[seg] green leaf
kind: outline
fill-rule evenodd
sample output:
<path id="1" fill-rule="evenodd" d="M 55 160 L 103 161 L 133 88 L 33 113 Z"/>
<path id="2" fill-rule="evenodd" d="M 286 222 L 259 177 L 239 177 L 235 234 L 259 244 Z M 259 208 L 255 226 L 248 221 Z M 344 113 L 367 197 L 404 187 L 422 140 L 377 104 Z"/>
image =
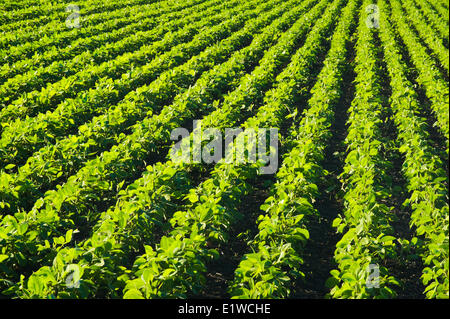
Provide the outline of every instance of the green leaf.
<path id="1" fill-rule="evenodd" d="M 68 243 L 70 242 L 72 238 L 73 230 L 71 229 L 67 231 L 65 236 L 65 240 L 67 244 Z"/>
<path id="2" fill-rule="evenodd" d="M 144 298 L 141 293 L 141 292 L 135 289 L 130 289 L 124 294 L 123 298 L 126 299 L 144 299 Z"/>

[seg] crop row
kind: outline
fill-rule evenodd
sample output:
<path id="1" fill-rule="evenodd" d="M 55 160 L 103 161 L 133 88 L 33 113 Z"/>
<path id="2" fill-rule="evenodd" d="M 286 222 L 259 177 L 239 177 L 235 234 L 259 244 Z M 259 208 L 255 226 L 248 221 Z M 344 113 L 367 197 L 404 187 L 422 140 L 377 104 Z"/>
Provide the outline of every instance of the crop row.
<path id="1" fill-rule="evenodd" d="M 420 85 L 424 88 L 427 96 L 431 102 L 431 107 L 437 119 L 437 125 L 446 139 L 448 155 L 449 125 L 449 89 L 448 85 L 440 73 L 436 65 L 431 59 L 417 37 L 410 28 L 402 15 L 401 4 L 396 0 L 391 0 L 392 10 L 392 23 L 394 23 L 404 43 L 419 74 L 417 80 Z"/>
<path id="2" fill-rule="evenodd" d="M 13 105 L 0 111 L 0 115 L 8 114 L 12 116 L 19 115 L 19 111 L 24 113 L 31 112 L 30 108 L 39 109 L 46 109 L 57 101 L 62 100 L 55 110 L 40 114 L 33 118 L 19 119 L 5 127 L 0 142 L 0 162 L 3 167 L 11 163 L 20 164 L 39 148 L 73 132 L 77 127 L 95 116 L 107 113 L 110 108 L 129 95 L 135 95 L 134 91 L 143 85 L 156 79 L 161 73 L 187 61 L 191 56 L 199 53 L 206 48 L 210 42 L 214 41 L 213 37 L 221 39 L 241 27 L 244 21 L 231 19 L 236 9 L 232 9 L 202 19 L 196 23 L 191 24 L 176 32 L 169 33 L 161 40 L 145 46 L 138 51 L 126 54 L 124 56 L 84 70 L 73 76 L 62 80 L 38 93 L 25 105 Z M 220 22 L 231 18 L 228 23 L 232 23 L 233 28 L 220 30 Z M 210 26 L 211 30 L 206 33 L 198 33 L 201 26 Z M 116 72 L 123 75 L 116 79 L 111 78 Z M 95 83 L 95 88 L 85 91 L 81 90 L 89 87 Z M 77 96 L 74 98 L 62 99 L 70 94 Z M 209 42 L 202 40 L 210 33 Z M 70 89 L 62 89 L 68 85 Z M 48 95 L 48 90 L 52 95 Z"/>
<path id="3" fill-rule="evenodd" d="M 304 247 L 309 237 L 308 222 L 315 213 L 313 204 L 318 195 L 318 181 L 326 174 L 320 163 L 323 159 L 325 149 L 331 136 L 331 127 L 334 117 L 334 108 L 342 96 L 343 76 L 347 54 L 346 46 L 354 29 L 354 17 L 361 1 L 352 0 L 343 11 L 338 25 L 331 41 L 331 47 L 315 85 L 311 91 L 312 95 L 308 102 L 308 106 L 303 113 L 303 117 L 299 125 L 294 125 L 291 134 L 293 141 L 292 148 L 283 159 L 283 165 L 277 175 L 277 182 L 272 189 L 270 196 L 260 208 L 266 213 L 258 218 L 259 234 L 249 243 L 252 251 L 244 256 L 235 272 L 235 280 L 229 285 L 232 298 L 286 298 L 290 296 L 293 281 L 304 278 L 301 268 Z M 276 96 L 267 106 L 273 108 L 276 114 L 290 111 L 283 107 L 290 107 L 294 101 L 292 92 L 298 84 L 294 80 L 284 93 Z M 296 73 L 303 62 L 298 62 L 292 66 L 292 74 L 286 74 L 293 79 L 304 81 L 301 73 Z"/>
<path id="4" fill-rule="evenodd" d="M 202 10 L 210 1 L 200 2 L 196 0 L 186 2 L 177 7 L 161 5 L 155 9 L 148 9 L 136 12 L 134 17 L 139 19 L 119 28 L 106 32 L 101 32 L 86 38 L 82 37 L 71 42 L 70 45 L 53 47 L 48 48 L 40 54 L 28 58 L 22 59 L 14 63 L 5 63 L 0 72 L 0 80 L 3 86 L 5 81 L 16 83 L 18 77 L 22 78 L 26 77 L 26 73 L 36 72 L 36 77 L 40 79 L 47 74 L 49 74 L 46 78 L 48 82 L 54 81 L 55 74 L 49 73 L 49 67 L 55 68 L 55 63 L 64 64 L 59 67 L 61 73 L 66 73 L 87 64 L 91 64 L 103 56 L 115 55 L 118 48 L 114 45 L 117 41 L 129 38 L 128 42 L 136 36 L 130 31 L 134 31 L 145 39 L 145 35 L 157 27 L 161 23 L 167 24 L 169 22 L 176 23 L 171 19 L 178 19 L 183 18 L 182 14 L 188 15 L 189 12 L 195 8 Z M 3 99 L 11 101 L 12 98 L 2 93 Z M 25 90 L 33 86 L 22 84 Z M 86 60 L 88 57 L 92 57 L 93 61 Z M 130 42 L 130 46 L 133 47 L 133 42 Z M 118 53 L 128 52 L 124 50 Z M 134 38 L 134 42 L 138 41 Z"/>
<path id="5" fill-rule="evenodd" d="M 67 36 L 72 37 L 81 30 L 73 30 L 68 28 L 65 21 L 69 17 L 70 13 L 65 11 L 66 4 L 63 9 L 55 10 L 48 9 L 46 13 L 39 15 L 37 19 L 19 21 L 11 24 L 0 26 L 0 31 L 4 35 L 5 41 L 2 37 L 0 48 L 5 49 L 16 46 L 20 49 L 20 43 L 25 46 L 36 45 L 39 41 L 40 36 L 44 36 L 48 40 L 58 33 L 63 37 Z M 86 5 L 78 4 L 83 9 L 80 12 L 80 22 L 83 26 L 90 27 L 94 24 L 108 20 L 107 13 L 111 13 L 111 17 L 117 18 L 129 16 L 132 11 L 138 6 L 149 9 L 154 8 L 157 4 L 156 2 L 146 3 L 142 0 L 130 0 L 119 3 L 109 3 L 108 5 L 102 6 L 94 2 L 90 2 Z M 48 12 L 57 13 L 60 17 L 51 16 Z M 31 44 L 26 44 L 28 40 Z M 10 39 L 11 43 L 6 42 Z"/>
<path id="6" fill-rule="evenodd" d="M 52 34 L 44 34 L 34 41 L 19 41 L 17 45 L 13 45 L 5 48 L 0 51 L 0 60 L 5 63 L 9 64 L 36 56 L 45 52 L 50 48 L 56 49 L 60 47 L 65 47 L 70 45 L 73 40 L 83 38 L 87 38 L 102 32 L 110 32 L 115 29 L 123 27 L 135 22 L 133 13 L 139 15 L 145 7 L 135 7 L 123 9 L 118 12 L 112 12 L 116 19 L 109 20 L 109 12 L 104 12 L 96 17 L 98 21 L 94 24 L 80 28 L 75 28 L 75 30 L 66 27 L 65 30 Z M 128 15 L 121 12 L 123 10 L 131 12 Z M 59 23 L 65 26 L 65 22 L 61 22 Z"/>
<path id="7" fill-rule="evenodd" d="M 409 24 L 414 26 L 414 28 L 427 45 L 432 51 L 432 55 L 436 57 L 437 61 L 444 67 L 447 77 L 449 73 L 449 50 L 444 45 L 442 40 L 438 37 L 436 33 L 433 29 L 427 22 L 425 18 L 414 4 L 413 0 L 408 1 L 402 2 L 402 5 L 405 10 L 403 13 L 403 15 L 408 17 Z"/>
<path id="8" fill-rule="evenodd" d="M 126 177 L 131 178 L 141 169 L 135 165 L 139 162 L 143 163 L 147 153 L 154 153 L 157 145 L 169 143 L 170 131 L 173 126 L 173 121 L 180 117 L 182 121 L 200 114 L 205 111 L 203 106 L 210 104 L 222 94 L 234 81 L 235 74 L 245 74 L 246 68 L 258 61 L 253 61 L 254 57 L 260 56 L 271 44 L 277 37 L 277 28 L 269 28 L 263 35 L 255 40 L 251 46 L 241 52 L 237 52 L 229 62 L 218 66 L 200 78 L 195 86 L 191 88 L 178 98 L 170 107 L 164 108 L 162 113 L 158 116 L 150 116 L 140 126 L 136 126 L 135 133 L 122 144 L 103 155 L 95 161 L 91 162 L 92 167 L 97 167 L 93 170 L 88 165 L 82 172 L 70 180 L 56 193 L 64 196 L 64 189 L 69 186 L 79 188 L 78 192 L 73 194 L 77 197 L 62 199 L 69 200 L 79 212 L 83 200 L 88 205 L 90 200 L 84 196 L 96 194 L 99 199 L 108 196 L 104 187 L 108 179 L 111 186 L 109 192 L 115 192 L 120 180 Z M 35 208 L 35 213 L 30 212 L 29 216 L 33 221 L 32 229 L 39 229 L 43 222 L 52 225 L 52 237 L 56 238 L 56 234 L 64 228 L 64 218 L 69 217 L 70 208 L 60 206 L 56 211 L 50 203 L 40 210 L 38 202 Z M 9 237 L 9 241 L 27 241 L 28 235 L 21 238 Z M 218 51 L 223 43 L 219 43 L 211 48 L 210 52 Z M 242 37 L 236 37 L 244 43 L 248 40 L 248 36 L 249 35 Z M 4 218 L 5 226 L 10 225 L 14 227 L 8 218 Z M 45 218 L 51 211 L 53 216 L 51 221 Z M 110 179 L 112 171 L 118 177 L 113 180 Z M 250 36 L 256 31 L 250 27 L 249 32 Z M 140 140 L 146 141 L 137 149 Z M 90 209 L 84 205 L 86 214 Z M 11 227 L 9 234 L 16 232 Z M 44 242 L 45 238 L 40 238 L 40 242 Z M 234 48 L 230 48 L 229 52 L 233 52 Z M 107 166 L 103 161 L 107 159 Z M 296 19 L 291 16 L 289 20 Z M 211 87 L 211 91 L 205 89 Z M 98 166 L 98 162 L 104 163 Z M 94 203 L 90 203 L 92 209 Z M 299 12 L 295 11 L 297 17 Z M 16 213 L 15 217 L 20 217 Z M 10 259 L 9 264 L 13 264 Z"/>
<path id="9" fill-rule="evenodd" d="M 249 182 L 255 177 L 259 164 L 239 166 L 218 162 L 210 178 L 195 189 L 191 190 L 188 196 L 190 203 L 185 211 L 177 211 L 169 222 L 173 228 L 169 236 L 163 236 L 155 249 L 150 246 L 146 246 L 146 253 L 136 259 L 134 266 L 135 273 L 126 283 L 124 298 L 148 298 L 173 296 L 183 297 L 200 292 L 205 282 L 206 264 L 211 257 L 217 257 L 217 251 L 211 248 L 226 243 L 229 238 L 230 226 L 245 218 L 238 209 L 242 200 L 251 190 Z M 246 128 L 277 127 L 285 120 L 290 106 L 280 103 L 272 107 L 272 102 L 288 91 L 292 93 L 292 87 L 287 86 L 308 82 L 312 79 L 311 69 L 316 63 L 317 54 L 326 47 L 324 42 L 327 33 L 332 25 L 337 12 L 344 1 L 336 1 L 320 16 L 303 45 L 291 59 L 291 64 L 278 76 L 276 86 L 266 94 L 263 106 L 259 110 L 256 116 L 246 121 L 242 126 Z M 222 110 L 203 122 L 204 127 L 221 127 L 224 120 L 226 125 L 234 124 L 229 112 L 223 116 Z M 288 75 L 294 72 L 300 77 L 291 79 Z M 305 63 L 299 63 L 301 57 L 305 57 Z M 305 16 L 306 22 L 311 18 Z"/>
<path id="10" fill-rule="evenodd" d="M 248 67 L 248 63 L 254 63 L 258 61 L 253 61 L 255 56 L 261 56 L 264 52 L 264 47 L 271 47 L 270 42 L 276 41 L 277 37 L 274 37 L 277 33 L 276 27 L 275 29 L 268 29 L 268 33 L 254 41 L 251 49 L 245 50 L 241 53 L 236 54 L 229 63 L 224 64 L 222 67 L 218 67 L 214 72 L 201 81 L 199 85 L 194 86 L 192 91 L 185 95 L 184 99 L 189 99 L 187 100 L 181 100 L 174 105 L 174 109 L 182 114 L 189 110 L 189 112 L 199 112 L 199 107 L 201 110 L 201 106 L 209 102 L 202 100 L 205 98 L 209 99 L 213 98 L 210 94 L 215 95 L 215 89 L 211 92 L 205 92 L 204 88 L 210 86 L 211 80 L 220 81 L 215 85 L 223 86 L 222 80 L 225 75 L 228 81 L 232 80 L 237 71 L 241 70 L 243 76 L 245 73 L 245 68 Z M 265 72 L 264 66 L 268 66 L 269 62 L 278 64 L 282 61 L 275 63 L 277 56 L 283 55 L 285 59 L 286 59 L 287 51 L 283 54 L 281 50 L 276 50 L 287 46 L 284 42 L 288 39 L 290 39 L 290 46 L 294 45 L 295 36 L 290 33 L 291 37 L 284 36 L 285 40 L 279 45 L 277 45 L 266 54 L 266 63 L 260 66 L 259 70 L 267 76 L 270 76 L 274 66 Z M 154 133 L 148 136 L 153 140 L 162 138 L 168 140 L 170 133 L 170 125 L 177 125 L 171 123 L 178 118 L 175 113 L 168 118 L 169 113 L 164 116 L 164 114 L 157 119 L 157 121 L 151 119 L 155 126 L 155 127 L 159 127 L 163 124 L 164 126 L 160 136 L 156 136 Z M 144 178 L 140 181 L 149 181 L 153 183 L 151 185 L 141 185 L 137 190 L 135 186 L 140 184 L 136 182 L 134 188 L 132 184 L 129 189 L 132 200 L 137 195 L 144 194 L 145 190 L 152 186 L 156 182 L 153 177 L 150 179 L 144 176 Z M 289 13 L 288 18 L 291 22 L 295 20 L 305 8 L 301 9 L 291 10 L 295 13 Z M 231 96 L 240 96 L 240 100 L 244 97 L 245 91 L 242 89 L 238 89 L 238 91 L 234 91 Z M 121 207 L 124 208 L 129 207 L 129 205 L 134 203 L 122 203 Z M 171 163 L 168 163 L 165 168 L 170 171 L 169 169 L 174 170 L 171 167 Z M 139 196 L 138 199 L 144 199 L 148 196 Z M 242 64 L 243 58 L 246 65 L 243 65 L 244 69 L 242 69 Z M 122 216 L 126 216 L 126 211 L 122 212 Z M 253 90 L 253 94 L 257 94 L 257 90 Z M 132 224 L 128 226 L 131 227 L 137 224 Z M 276 52 L 278 52 L 274 58 L 273 55 Z M 128 228 L 129 232 L 134 228 Z M 234 101 L 233 100 L 230 96 L 230 101 Z M 194 104 L 198 107 L 193 108 Z M 248 85 L 243 87 L 247 89 Z M 118 210 L 115 215 L 119 214 Z M 254 77 L 252 81 L 256 81 Z M 158 121 L 161 125 L 157 125 Z M 283 37 L 279 40 L 282 41 Z M 262 43 L 261 40 L 265 40 Z M 122 204 L 127 204 L 126 206 Z M 150 232 L 147 236 L 151 234 Z M 311 3 L 312 1 L 307 2 Z"/>
<path id="11" fill-rule="evenodd" d="M 440 16 L 447 25 L 449 24 L 449 10 L 448 3 L 444 3 L 437 1 L 438 2 L 433 1 L 429 1 L 430 4 L 434 9 Z"/>
<path id="12" fill-rule="evenodd" d="M 333 225 L 343 236 L 336 245 L 334 257 L 338 269 L 332 270 L 328 285 L 332 288 L 330 293 L 333 298 L 388 298 L 397 295 L 392 286 L 399 284 L 388 272 L 383 263 L 386 258 L 395 257 L 394 242 L 396 238 L 390 235 L 395 234 L 391 223 L 394 218 L 392 207 L 388 206 L 389 186 L 392 182 L 388 173 L 392 169 L 392 165 L 386 158 L 386 139 L 383 135 L 383 119 L 386 115 L 383 98 L 377 55 L 378 48 L 375 44 L 376 29 L 366 26 L 367 13 L 362 9 L 357 32 L 355 67 L 355 95 L 349 113 L 346 143 L 348 151 L 341 179 L 344 191 L 344 213 L 333 221 Z M 379 274 L 373 281 L 371 277 L 375 268 L 379 268 Z M 363 2 L 363 8 L 367 7 L 371 1 L 367 0 Z"/>
<path id="13" fill-rule="evenodd" d="M 402 59 L 400 45 L 395 41 L 396 37 L 387 18 L 390 14 L 385 1 L 380 1 L 380 8 L 382 16 L 380 23 L 380 34 L 383 44 L 392 89 L 391 106 L 394 112 L 394 120 L 397 126 L 400 146 L 399 150 L 404 155 L 403 173 L 408 182 L 407 186 L 411 196 L 407 201 L 408 206 L 412 208 L 411 225 L 416 227 L 416 234 L 425 238 L 424 245 L 426 249 L 423 258 L 426 267 L 423 272 L 422 281 L 427 287 L 425 291 L 427 298 L 448 298 L 449 285 L 448 240 L 449 211 L 448 200 L 448 190 L 445 184 L 447 177 L 443 163 L 432 149 L 427 131 L 426 119 L 419 116 L 421 108 L 417 94 L 407 76 L 407 68 Z M 416 237 L 413 243 L 418 241 Z"/>
<path id="14" fill-rule="evenodd" d="M 29 20 L 35 18 L 35 17 L 46 16 L 53 18 L 59 14 L 63 14 L 59 11 L 63 11 L 68 4 L 42 3 L 41 1 L 39 4 L 32 6 L 26 6 L 21 9 L 8 11 L 2 16 L 2 20 L 1 22 L 3 26 L 16 22 Z M 95 12 L 103 7 L 109 9 L 114 8 L 114 2 L 102 1 L 104 2 L 96 1 L 83 1 L 83 0 L 78 3 L 84 8 L 89 9 Z M 129 2 L 125 4 L 141 3 L 145 3 L 145 0 L 134 0 Z M 25 5 L 22 1 L 21 6 Z M 98 5 L 102 3 L 102 7 Z M 28 5 L 31 3 L 27 3 Z"/>
<path id="15" fill-rule="evenodd" d="M 56 182 L 65 179 L 75 172 L 88 160 L 117 143 L 126 138 L 125 131 L 132 125 L 146 117 L 150 117 L 154 114 L 158 114 L 162 107 L 167 104 L 183 89 L 192 85 L 202 72 L 207 70 L 217 63 L 222 62 L 229 57 L 233 48 L 238 48 L 251 40 L 251 30 L 257 30 L 258 24 L 253 28 L 245 28 L 241 31 L 237 32 L 223 42 L 192 58 L 186 63 L 164 72 L 151 84 L 143 86 L 127 95 L 123 100 L 105 113 L 79 128 L 79 134 L 62 139 L 56 143 L 40 149 L 34 156 L 30 157 L 25 165 L 20 167 L 17 175 L 2 174 L 1 198 L 4 203 L 8 203 L 10 211 L 14 211 L 18 208 L 25 208 L 41 195 L 39 193 L 53 187 Z M 191 44 L 194 48 L 199 46 L 199 51 L 207 47 L 211 39 L 221 35 L 226 36 L 231 34 L 230 30 L 225 27 L 228 23 L 225 22 L 202 34 Z M 155 60 L 153 73 L 157 74 L 156 70 L 164 71 L 160 60 Z M 21 198 L 27 198 L 29 201 L 22 201 Z M 275 17 L 276 13 L 270 16 Z"/>
<path id="16" fill-rule="evenodd" d="M 448 25 L 445 24 L 439 16 L 433 9 L 428 1 L 424 0 L 416 0 L 416 4 L 418 4 L 426 17 L 428 22 L 430 23 L 439 34 L 444 43 L 444 44 L 447 48 L 449 44 L 449 30 Z"/>
<path id="17" fill-rule="evenodd" d="M 29 91 L 40 90 L 44 87 L 82 71 L 87 68 L 92 68 L 101 63 L 112 60 L 118 56 L 123 59 L 125 53 L 137 51 L 146 44 L 161 40 L 166 33 L 176 31 L 184 26 L 187 22 L 192 23 L 209 13 L 215 12 L 206 11 L 207 7 L 217 3 L 208 1 L 200 5 L 173 12 L 175 8 L 167 8 L 168 13 L 156 18 L 147 13 L 140 17 L 140 21 L 109 33 L 105 33 L 85 39 L 81 39 L 62 49 L 48 51 L 49 56 L 40 58 L 39 65 L 34 66 L 32 61 L 26 60 L 21 61 L 20 65 L 15 64 L 13 68 L 8 68 L 8 76 L 19 71 L 23 67 L 27 72 L 8 79 L 0 88 L 0 92 L 4 105 L 11 103 L 20 96 L 25 96 Z M 214 9 L 219 10 L 225 7 L 216 5 Z M 55 59 L 54 54 L 60 55 L 63 59 Z M 47 57 L 49 62 L 39 66 Z M 122 73 L 117 73 L 114 77 L 119 77 Z M 198 13 L 192 16 L 193 12 Z M 86 50 L 89 48 L 94 50 Z"/>
<path id="18" fill-rule="evenodd" d="M 5 29 L 9 26 L 14 25 L 14 23 L 32 20 L 33 18 L 37 17 L 48 16 L 52 17 L 52 13 L 57 13 L 52 11 L 52 9 L 62 9 L 66 6 L 54 4 L 33 3 L 33 1 L 21 2 L 15 1 L 15 4 L 7 1 L 3 1 L 0 8 L 5 11 L 5 13 L 0 21 L 0 27 L 5 28 Z M 79 2 L 84 5 L 85 1 Z"/>

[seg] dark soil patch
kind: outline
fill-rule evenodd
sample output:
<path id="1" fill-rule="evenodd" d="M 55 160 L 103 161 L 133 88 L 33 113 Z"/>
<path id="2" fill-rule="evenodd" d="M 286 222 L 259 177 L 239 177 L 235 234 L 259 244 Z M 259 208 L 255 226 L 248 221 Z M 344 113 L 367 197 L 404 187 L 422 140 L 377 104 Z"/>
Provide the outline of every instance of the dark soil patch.
<path id="1" fill-rule="evenodd" d="M 386 184 L 391 195 L 384 204 L 393 208 L 392 213 L 395 221 L 391 224 L 394 230 L 394 236 L 400 240 L 405 239 L 409 240 L 415 235 L 409 225 L 411 213 L 409 207 L 405 208 L 403 204 L 409 196 L 407 189 L 407 181 L 402 173 L 402 167 L 404 160 L 403 156 L 399 153 L 398 149 L 401 145 L 401 141 L 398 138 L 398 132 L 395 124 L 393 118 L 395 116 L 390 106 L 388 97 L 392 95 L 389 77 L 383 51 L 380 49 L 378 52 L 378 59 L 380 66 L 379 70 L 382 81 L 382 96 L 386 97 L 384 104 L 386 112 L 384 120 L 383 133 L 385 141 L 384 149 L 385 157 L 390 164 L 388 175 L 389 179 Z M 404 248 L 397 242 L 396 258 L 386 258 L 384 265 L 389 271 L 389 274 L 401 282 L 401 288 L 393 287 L 398 294 L 398 298 L 419 299 L 424 298 L 422 293 L 424 289 L 420 279 L 423 267 L 420 259 L 415 252 L 410 250 L 407 253 Z M 380 39 L 377 34 L 375 41 L 376 41 L 376 47 L 382 48 L 382 44 Z"/>
<path id="2" fill-rule="evenodd" d="M 220 247 L 220 257 L 207 265 L 209 271 L 206 276 L 206 283 L 202 292 L 197 296 L 192 296 L 196 298 L 230 298 L 228 291 L 229 285 L 234 278 L 234 273 L 238 266 L 244 254 L 252 252 L 247 243 L 254 238 L 258 231 L 256 219 L 262 213 L 260 207 L 269 195 L 269 187 L 266 186 L 274 182 L 274 178 L 269 175 L 261 175 L 252 183 L 255 189 L 247 196 L 243 200 L 238 210 L 243 213 L 243 218 L 237 223 L 232 226 L 227 244 Z"/>
<path id="3" fill-rule="evenodd" d="M 338 266 L 334 263 L 334 251 L 337 243 L 341 237 L 332 226 L 333 221 L 343 209 L 343 196 L 338 176 L 342 171 L 346 153 L 345 140 L 347 133 L 348 108 L 351 104 L 355 88 L 353 82 L 355 75 L 353 68 L 355 57 L 354 45 L 355 38 L 347 44 L 347 67 L 343 75 L 342 97 L 335 107 L 335 118 L 331 130 L 333 134 L 329 146 L 326 150 L 325 159 L 321 166 L 330 173 L 323 180 L 319 188 L 322 195 L 314 205 L 320 215 L 310 221 L 308 227 L 310 238 L 303 253 L 304 263 L 302 268 L 306 279 L 296 282 L 293 297 L 305 299 L 323 299 L 330 290 L 324 284 L 330 276 L 330 271 Z"/>

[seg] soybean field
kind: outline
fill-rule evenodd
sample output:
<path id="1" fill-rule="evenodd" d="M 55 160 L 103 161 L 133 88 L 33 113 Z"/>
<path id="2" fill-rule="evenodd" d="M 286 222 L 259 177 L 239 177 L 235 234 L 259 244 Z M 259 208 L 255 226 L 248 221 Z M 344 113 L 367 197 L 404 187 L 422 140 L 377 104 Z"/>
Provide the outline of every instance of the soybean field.
<path id="1" fill-rule="evenodd" d="M 73 2 L 42 0 L 0 0 L 0 299 L 58 299 L 62 298 L 101 299 L 211 298 L 216 299 L 380 299 L 449 299 L 449 0 L 77 0 Z"/>

